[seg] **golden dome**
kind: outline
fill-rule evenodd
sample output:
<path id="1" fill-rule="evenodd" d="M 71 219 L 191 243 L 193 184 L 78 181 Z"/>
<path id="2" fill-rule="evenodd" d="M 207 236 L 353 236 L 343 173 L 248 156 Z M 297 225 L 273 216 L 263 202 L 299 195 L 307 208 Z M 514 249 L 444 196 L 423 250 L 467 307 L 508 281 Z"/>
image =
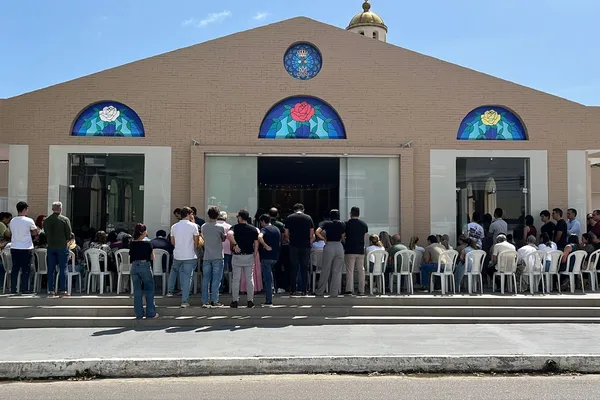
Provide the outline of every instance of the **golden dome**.
<path id="1" fill-rule="evenodd" d="M 363 8 L 363 12 L 356 14 L 352 19 L 350 23 L 346 29 L 356 28 L 362 26 L 378 26 L 382 28 L 387 32 L 387 27 L 384 23 L 381 17 L 375 13 L 370 11 L 371 6 L 367 0 L 365 0 L 362 6 Z"/>

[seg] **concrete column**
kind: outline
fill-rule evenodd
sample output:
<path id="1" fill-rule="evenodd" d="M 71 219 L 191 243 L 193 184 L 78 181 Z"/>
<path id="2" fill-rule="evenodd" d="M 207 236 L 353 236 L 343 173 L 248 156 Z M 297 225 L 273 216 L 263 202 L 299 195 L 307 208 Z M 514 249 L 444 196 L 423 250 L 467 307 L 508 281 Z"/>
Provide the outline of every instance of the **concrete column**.
<path id="1" fill-rule="evenodd" d="M 14 215 L 16 212 L 16 204 L 20 201 L 27 201 L 28 197 L 28 177 L 29 155 L 29 145 L 9 145 L 9 167 L 8 190 L 8 211 Z"/>

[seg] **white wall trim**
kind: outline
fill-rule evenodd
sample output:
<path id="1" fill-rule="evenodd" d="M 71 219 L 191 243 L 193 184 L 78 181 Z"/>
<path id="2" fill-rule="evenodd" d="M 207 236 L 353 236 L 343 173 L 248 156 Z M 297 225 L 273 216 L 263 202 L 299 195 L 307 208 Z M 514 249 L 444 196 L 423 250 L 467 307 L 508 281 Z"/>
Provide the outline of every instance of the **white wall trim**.
<path id="1" fill-rule="evenodd" d="M 68 155 L 76 153 L 83 154 L 137 154 L 145 156 L 144 171 L 144 221 L 136 221 L 143 222 L 147 227 L 150 235 L 154 235 L 157 230 L 162 229 L 169 231 L 171 218 L 171 147 L 147 146 L 136 146 L 76 145 L 68 146 L 50 145 L 49 151 L 48 211 L 50 210 L 52 202 L 59 200 L 60 186 L 67 186 L 69 181 L 69 168 Z"/>
<path id="2" fill-rule="evenodd" d="M 587 151 L 583 150 L 567 150 L 567 166 L 568 198 L 568 208 L 574 208 L 578 213 L 577 218 L 581 225 L 581 232 L 585 233 L 587 225 L 586 217 L 588 210 L 588 176 L 591 174 Z M 564 210 L 565 214 L 566 219 L 566 210 Z"/>
<path id="3" fill-rule="evenodd" d="M 8 212 L 11 212 L 14 216 L 16 213 L 16 204 L 20 201 L 27 201 L 28 197 L 28 178 L 29 156 L 29 145 L 9 145 L 9 168 L 8 191 Z"/>
<path id="4" fill-rule="evenodd" d="M 530 202 L 531 214 L 535 217 L 543 210 L 548 208 L 548 184 L 547 151 L 543 150 L 528 151 L 522 150 L 430 150 L 430 233 L 443 234 L 447 233 L 450 237 L 451 243 L 455 243 L 457 238 L 456 225 L 457 208 L 456 201 L 456 158 L 486 158 L 490 157 L 497 158 L 529 158 L 530 176 Z M 541 221 L 536 217 L 536 225 Z"/>

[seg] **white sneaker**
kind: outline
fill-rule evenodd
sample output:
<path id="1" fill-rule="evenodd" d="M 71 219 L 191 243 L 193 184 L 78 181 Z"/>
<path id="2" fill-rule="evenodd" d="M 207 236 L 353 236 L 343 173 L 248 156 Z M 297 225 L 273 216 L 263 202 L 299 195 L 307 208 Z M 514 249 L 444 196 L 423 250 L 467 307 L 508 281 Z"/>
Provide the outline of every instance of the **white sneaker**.
<path id="1" fill-rule="evenodd" d="M 181 308 L 189 308 L 190 306 L 190 304 L 186 302 L 181 304 Z"/>
<path id="2" fill-rule="evenodd" d="M 210 305 L 206 303 L 204 305 L 203 303 L 201 307 L 204 308 L 210 308 Z"/>
<path id="3" fill-rule="evenodd" d="M 165 296 L 169 297 L 173 297 L 175 295 L 171 292 L 170 292 Z"/>
<path id="4" fill-rule="evenodd" d="M 282 294 L 285 293 L 285 289 L 281 288 L 280 287 L 277 291 L 278 294 Z"/>

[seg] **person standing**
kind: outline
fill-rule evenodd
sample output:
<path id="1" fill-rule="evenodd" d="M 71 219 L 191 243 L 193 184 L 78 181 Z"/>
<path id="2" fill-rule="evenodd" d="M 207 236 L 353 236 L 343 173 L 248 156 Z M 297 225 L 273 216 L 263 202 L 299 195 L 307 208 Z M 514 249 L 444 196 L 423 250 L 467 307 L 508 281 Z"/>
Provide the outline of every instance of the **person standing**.
<path id="1" fill-rule="evenodd" d="M 293 206 L 293 213 L 287 217 L 285 224 L 285 235 L 290 241 L 290 259 L 291 263 L 290 286 L 291 296 L 296 295 L 298 270 L 300 269 L 302 286 L 301 290 L 304 297 L 307 293 L 307 289 L 309 277 L 308 270 L 310 259 L 311 244 L 314 240 L 314 224 L 312 218 L 304 213 L 304 204 L 298 203 Z"/>
<path id="2" fill-rule="evenodd" d="M 498 235 L 500 234 L 507 235 L 508 231 L 508 227 L 506 222 L 503 218 L 503 212 L 502 208 L 496 208 L 494 212 L 494 219 L 490 226 L 488 234 L 492 239 L 495 242 Z"/>
<path id="3" fill-rule="evenodd" d="M 201 226 L 205 224 L 205 220 L 202 218 L 198 216 L 197 208 L 195 207 L 191 207 L 194 217 L 194 221 L 198 226 L 200 230 Z"/>
<path id="4" fill-rule="evenodd" d="M 559 250 L 564 250 L 567 244 L 568 234 L 568 226 L 566 222 L 563 218 L 563 213 L 562 209 L 558 208 L 554 208 L 552 212 L 552 218 L 556 221 L 555 228 L 554 237 L 554 241 L 557 245 Z"/>
<path id="5" fill-rule="evenodd" d="M 344 240 L 346 227 L 344 222 L 340 221 L 340 214 L 338 209 L 332 209 L 329 214 L 330 220 L 324 223 L 323 226 L 317 229 L 316 236 L 326 242 L 323 249 L 322 266 L 318 286 L 315 290 L 315 294 L 319 296 L 323 295 L 331 278 L 330 288 L 329 292 L 331 296 L 336 296 L 341 293 L 342 275 L 342 270 L 344 266 L 344 248 L 341 242 Z"/>
<path id="6" fill-rule="evenodd" d="M 368 232 L 368 227 L 366 223 L 360 219 L 360 211 L 359 207 L 351 207 L 350 218 L 346 223 L 345 236 L 345 249 L 346 279 L 346 289 L 345 294 L 353 294 L 354 286 L 354 271 L 356 270 L 358 274 L 358 295 L 364 295 L 365 285 L 365 268 L 364 264 L 365 236 Z"/>
<path id="7" fill-rule="evenodd" d="M 273 284 L 273 267 L 277 262 L 280 254 L 281 237 L 281 233 L 279 228 L 273 225 L 270 215 L 265 214 L 259 217 L 261 225 L 261 230 L 258 237 L 259 243 L 261 244 L 260 253 L 261 268 L 266 298 L 265 306 L 272 306 Z"/>
<path id="8" fill-rule="evenodd" d="M 215 307 L 220 307 L 223 305 L 219 303 L 219 289 L 223 277 L 224 261 L 223 243 L 226 238 L 226 234 L 225 227 L 216 221 L 220 215 L 220 208 L 215 206 L 208 209 L 207 214 L 210 220 L 201 226 L 201 234 L 204 241 L 203 275 L 202 286 L 202 308 Z M 209 290 L 210 292 L 210 304 L 209 301 Z"/>
<path id="9" fill-rule="evenodd" d="M 32 235 L 37 235 L 39 231 L 33 220 L 27 216 L 29 205 L 25 202 L 21 201 L 15 206 L 19 215 L 10 221 L 9 228 L 12 234 L 11 247 L 11 253 L 13 266 L 11 273 L 11 294 L 18 294 L 18 289 L 17 285 L 19 270 L 21 273 L 21 281 L 22 293 L 27 293 L 29 290 L 28 286 L 29 282 L 30 267 L 32 252 L 34 248 Z"/>
<path id="10" fill-rule="evenodd" d="M 184 207 L 180 212 L 181 220 L 172 226 L 170 239 L 171 243 L 174 247 L 173 255 L 174 259 L 169 278 L 169 288 L 167 296 L 172 297 L 177 279 L 179 275 L 182 293 L 182 300 L 181 307 L 186 308 L 190 306 L 188 301 L 192 282 L 193 273 L 197 263 L 197 256 L 196 251 L 201 245 L 199 232 L 197 224 L 195 224 L 192 210 L 188 207 Z"/>
<path id="11" fill-rule="evenodd" d="M 238 222 L 233 228 L 233 234 L 230 239 L 233 246 L 232 267 L 233 271 L 232 284 L 232 299 L 231 308 L 238 308 L 241 275 L 243 270 L 246 280 L 247 308 L 254 308 L 254 289 L 253 270 L 256 254 L 258 251 L 258 229 L 249 223 L 251 221 L 250 216 L 247 210 L 240 210 L 237 216 Z"/>
<path id="12" fill-rule="evenodd" d="M 48 291 L 48 295 L 54 295 L 55 281 L 55 269 L 58 265 L 59 281 L 59 291 L 64 295 L 70 295 L 66 290 L 66 270 L 69 256 L 68 243 L 71 239 L 72 233 L 70 222 L 68 218 L 62 215 L 62 202 L 54 202 L 52 205 L 52 214 L 46 218 L 43 224 L 44 231 L 47 237 L 47 241 Z"/>
<path id="13" fill-rule="evenodd" d="M 578 219 L 577 221 L 577 211 L 573 208 L 569 208 L 567 211 L 567 233 L 568 235 L 572 235 L 581 236 L 581 225 L 579 221 Z"/>
<path id="14" fill-rule="evenodd" d="M 217 222 L 223 226 L 225 231 L 226 239 L 222 244 L 224 256 L 224 272 L 232 272 L 232 268 L 231 263 L 232 259 L 231 244 L 229 238 L 229 233 L 232 226 L 227 222 L 228 216 L 226 211 L 221 211 L 218 218 Z M 229 281 L 225 277 L 225 273 L 220 287 L 220 292 L 223 293 L 229 290 Z"/>
<path id="15" fill-rule="evenodd" d="M 467 226 L 467 230 L 468 238 L 475 240 L 479 249 L 482 249 L 483 245 L 482 239 L 485 237 L 484 229 L 481 223 L 481 214 L 475 210 L 472 215 L 472 220 Z"/>
<path id="16" fill-rule="evenodd" d="M 135 228 L 132 240 L 129 244 L 129 254 L 132 265 L 131 270 L 131 278 L 133 283 L 134 299 L 134 310 L 136 319 L 144 319 L 143 297 L 145 297 L 146 305 L 146 311 L 145 315 L 147 319 L 154 319 L 160 317 L 157 313 L 154 298 L 154 280 L 151 263 L 154 259 L 153 246 L 151 241 L 144 240 L 147 236 L 147 229 L 145 225 L 138 223 Z"/>

